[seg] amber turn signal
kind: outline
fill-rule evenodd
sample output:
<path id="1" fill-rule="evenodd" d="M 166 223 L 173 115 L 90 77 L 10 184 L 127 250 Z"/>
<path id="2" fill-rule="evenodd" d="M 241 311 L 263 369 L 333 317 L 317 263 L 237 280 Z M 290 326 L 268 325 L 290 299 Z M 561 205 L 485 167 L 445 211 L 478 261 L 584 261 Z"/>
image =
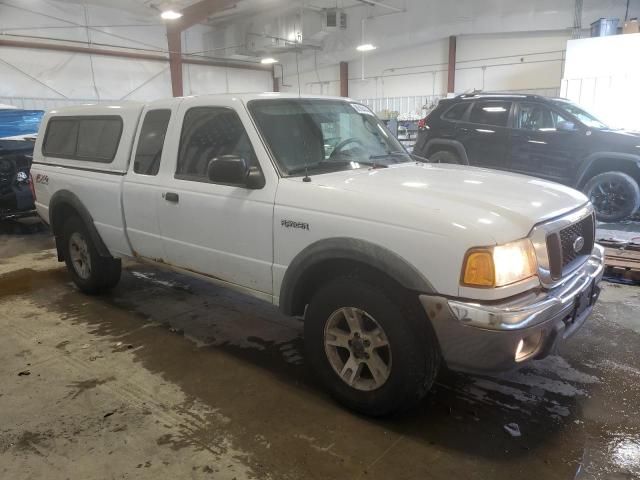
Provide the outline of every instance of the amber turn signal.
<path id="1" fill-rule="evenodd" d="M 462 283 L 465 285 L 479 287 L 493 287 L 495 284 L 495 275 L 493 258 L 491 250 L 479 250 L 471 251 L 467 256 Z"/>

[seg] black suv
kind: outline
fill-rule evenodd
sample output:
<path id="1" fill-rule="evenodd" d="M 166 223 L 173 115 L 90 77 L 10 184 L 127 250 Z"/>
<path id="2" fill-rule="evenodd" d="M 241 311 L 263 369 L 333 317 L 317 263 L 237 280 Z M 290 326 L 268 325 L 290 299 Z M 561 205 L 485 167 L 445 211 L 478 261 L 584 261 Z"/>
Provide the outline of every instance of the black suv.
<path id="1" fill-rule="evenodd" d="M 16 219 L 35 215 L 33 188 L 30 176 L 30 170 L 34 145 L 34 139 L 13 140 L 0 139 L 0 221 Z"/>
<path id="2" fill-rule="evenodd" d="M 418 125 L 420 129 L 414 153 L 437 163 L 457 163 L 510 171 L 539 177 L 561 183 L 583 191 L 591 200 L 601 221 L 618 221 L 633 215 L 640 206 L 640 134 L 612 129 L 576 105 L 564 99 L 554 99 L 533 95 L 487 94 L 468 94 L 444 100 Z"/>

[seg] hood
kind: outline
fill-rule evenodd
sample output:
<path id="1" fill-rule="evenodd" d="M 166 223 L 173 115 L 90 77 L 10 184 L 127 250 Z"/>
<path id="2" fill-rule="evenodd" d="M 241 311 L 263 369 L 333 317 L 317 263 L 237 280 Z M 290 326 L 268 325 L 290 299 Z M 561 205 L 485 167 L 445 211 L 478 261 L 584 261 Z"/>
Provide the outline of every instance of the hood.
<path id="1" fill-rule="evenodd" d="M 461 235 L 461 230 L 481 231 L 499 244 L 525 237 L 536 224 L 565 214 L 586 204 L 588 200 L 582 193 L 559 184 L 527 176 L 459 165 L 441 165 L 422 163 L 406 163 L 378 169 L 359 169 L 314 176 L 313 183 L 317 187 L 361 194 L 356 196 L 368 199 L 371 208 L 367 209 L 373 220 L 397 224 L 410 224 L 435 233 L 446 234 L 445 225 L 452 234 Z M 360 211 L 353 214 L 363 215 L 361 204 L 357 201 Z"/>
<path id="2" fill-rule="evenodd" d="M 608 144 L 616 149 L 622 149 L 630 153 L 640 155 L 640 132 L 638 132 L 627 130 L 621 130 L 606 129 L 602 130 L 591 130 L 593 136 Z"/>

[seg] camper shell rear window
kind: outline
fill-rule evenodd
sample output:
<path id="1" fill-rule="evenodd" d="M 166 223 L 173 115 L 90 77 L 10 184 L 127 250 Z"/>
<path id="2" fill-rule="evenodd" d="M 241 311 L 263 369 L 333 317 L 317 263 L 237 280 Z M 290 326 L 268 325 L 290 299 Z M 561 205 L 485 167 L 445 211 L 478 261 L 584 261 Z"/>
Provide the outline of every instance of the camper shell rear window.
<path id="1" fill-rule="evenodd" d="M 120 116 L 111 115 L 109 116 L 63 116 L 51 118 L 48 123 L 43 143 L 42 152 L 43 156 L 103 163 L 111 163 L 115 157 L 123 130 L 123 122 Z"/>

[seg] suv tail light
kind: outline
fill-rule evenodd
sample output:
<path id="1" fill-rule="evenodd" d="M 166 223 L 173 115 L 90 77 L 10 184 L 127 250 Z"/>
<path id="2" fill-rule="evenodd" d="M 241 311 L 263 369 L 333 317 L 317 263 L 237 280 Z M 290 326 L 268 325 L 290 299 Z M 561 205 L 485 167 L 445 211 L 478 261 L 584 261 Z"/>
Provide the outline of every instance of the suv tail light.
<path id="1" fill-rule="evenodd" d="M 28 181 L 29 187 L 31 191 L 34 203 L 35 203 L 36 199 L 36 195 L 34 181 L 32 176 L 30 172 L 29 174 L 29 179 Z"/>
<path id="2" fill-rule="evenodd" d="M 426 123 L 426 118 L 424 118 L 419 120 L 417 126 L 419 130 L 424 130 L 429 128 L 427 124 Z"/>

